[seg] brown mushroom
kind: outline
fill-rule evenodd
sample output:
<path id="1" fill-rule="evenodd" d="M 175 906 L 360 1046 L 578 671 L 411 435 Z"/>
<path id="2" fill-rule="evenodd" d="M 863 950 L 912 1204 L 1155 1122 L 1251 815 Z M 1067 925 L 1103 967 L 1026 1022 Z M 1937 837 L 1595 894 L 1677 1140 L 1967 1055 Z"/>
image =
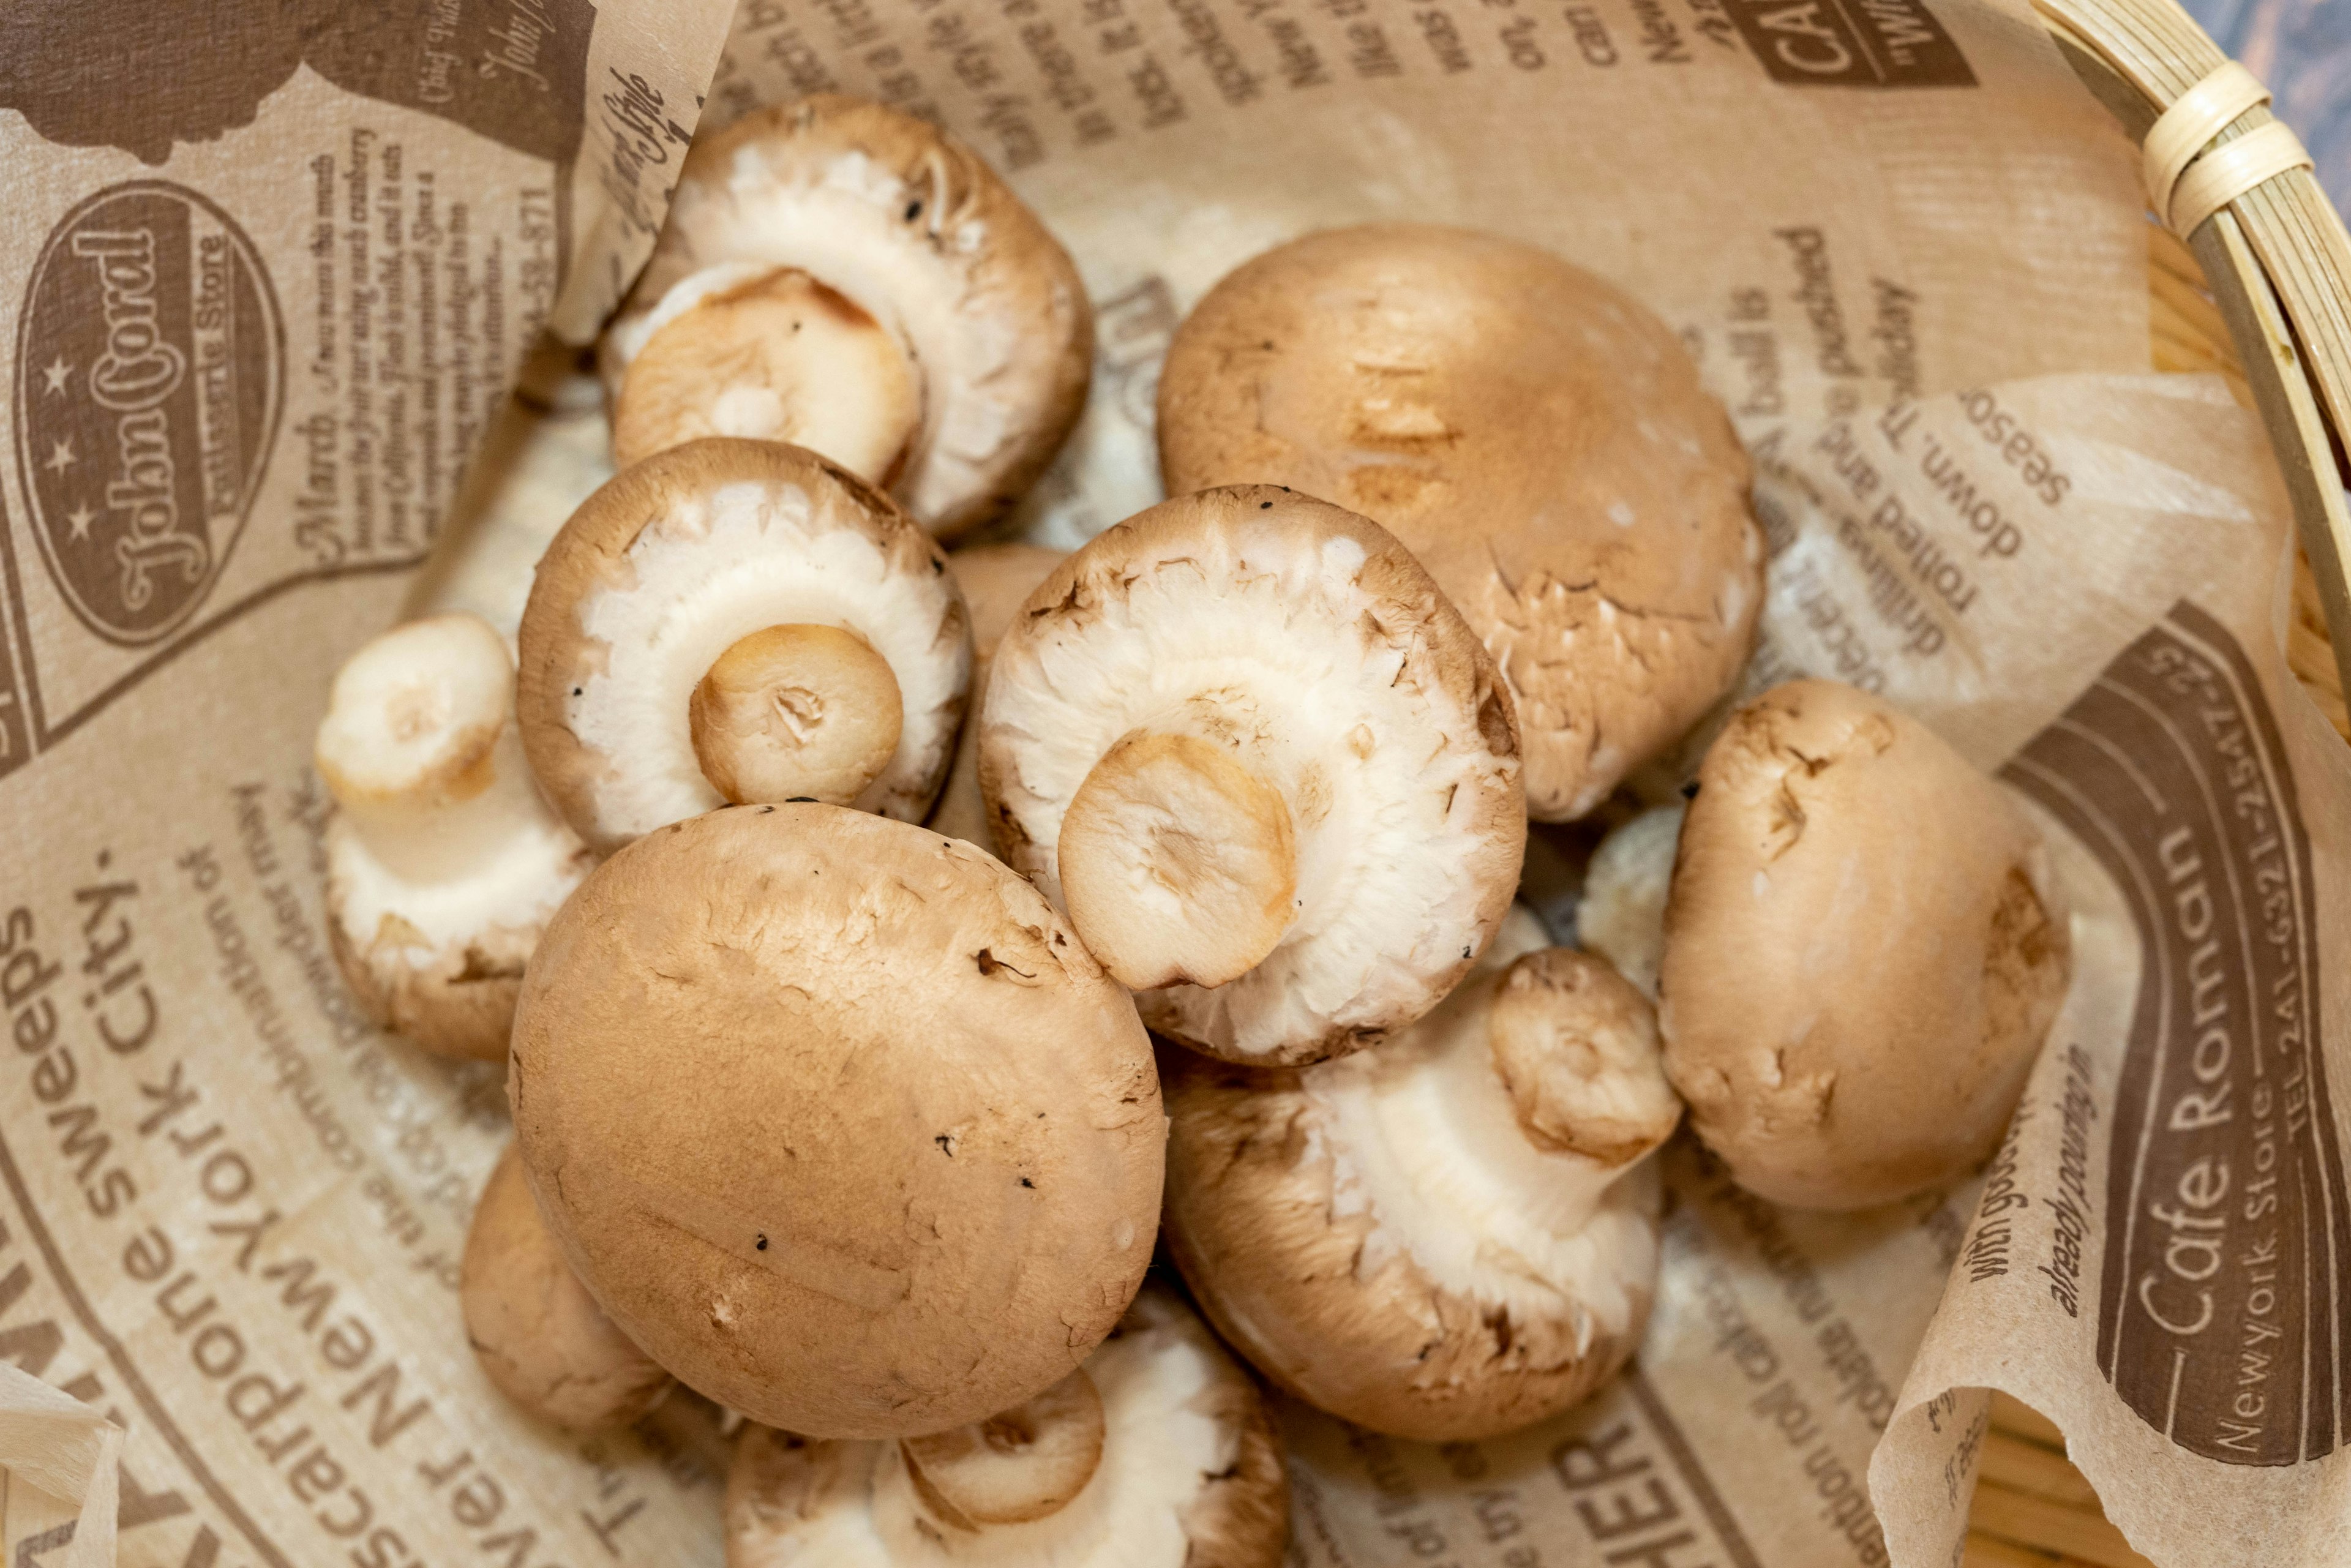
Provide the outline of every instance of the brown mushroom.
<path id="1" fill-rule="evenodd" d="M 937 547 L 888 498 L 807 450 L 766 442 L 711 439 L 665 450 L 614 477 L 581 504 L 541 559 L 521 627 L 518 709 L 522 743 L 549 797 L 584 840 L 605 852 L 648 831 L 720 805 L 813 800 L 919 821 L 946 775 L 969 688 L 970 648 L 964 603 Z"/>
<path id="2" fill-rule="evenodd" d="M 1625 774 L 1687 731 L 1730 686 L 1748 655 L 1761 600 L 1762 538 L 1748 506 L 1749 461 L 1673 331 L 1624 293 L 1543 251 L 1493 236 L 1427 225 L 1387 223 L 1310 235 L 1250 261 L 1216 286 L 1176 332 L 1159 383 L 1157 428 L 1164 476 L 1171 493 L 1241 481 L 1280 483 L 1353 508 L 1387 526 L 1419 559 L 1490 650 L 1518 703 L 1530 812 L 1542 821 L 1579 817 L 1606 797 Z"/>
<path id="3" fill-rule="evenodd" d="M 366 643 L 338 672 L 314 747 L 314 764 L 338 807 L 326 833 L 328 928 L 336 959 L 363 1011 L 376 1022 L 442 1055 L 502 1061 L 525 965 L 548 920 L 593 864 L 593 855 L 540 797 L 522 754 L 515 721 L 515 668 L 503 638 L 475 616 L 446 613 L 404 623 Z"/>
<path id="4" fill-rule="evenodd" d="M 1508 906 L 1524 850 L 1524 813 L 1510 701 L 1482 648 L 1411 556 L 1376 525 L 1330 505 L 1270 486 L 1241 486 L 1178 497 L 1119 524 L 1069 558 L 1037 590 L 998 646 L 981 717 L 980 779 L 1006 858 L 1061 904 L 1090 949 L 1137 998 L 1150 1027 L 1219 1055 L 1259 1064 L 1299 1063 L 1364 1047 L 1426 1012 L 1481 952 Z"/>
<path id="5" fill-rule="evenodd" d="M 1667 1071 L 1689 1105 L 1693 1128 L 1745 1186 L 1778 1203 L 1844 1209 L 1889 1201 L 1955 1181 L 1993 1153 L 2069 982 L 2067 920 L 2041 835 L 2018 804 L 1930 730 L 1880 699 L 1832 681 L 1804 680 L 1775 687 L 1740 710 L 1707 752 L 1683 826 L 1667 902 L 1658 991 Z"/>
<path id="6" fill-rule="evenodd" d="M 622 1331 L 695 1390 L 763 1423 L 813 1436 L 897 1437 L 955 1427 L 1033 1396 L 1071 1372 L 1124 1310 L 1152 1253 L 1164 1162 L 1164 1124 L 1147 1040 L 1132 1005 L 1036 891 L 983 852 L 919 828 L 830 806 L 800 804 L 721 810 L 636 840 L 592 874 L 550 926 L 523 987 L 509 1085 L 522 1156 L 551 1230 L 590 1291 Z"/>
<path id="7" fill-rule="evenodd" d="M 531 1416 L 570 1431 L 585 1433 L 629 1424 L 651 1410 L 667 1393 L 674 1379 L 612 1324 L 567 1264 L 529 1192 L 516 1147 L 504 1151 L 475 1207 L 461 1264 L 460 1301 L 469 1342 L 484 1372 L 503 1395 Z"/>
<path id="8" fill-rule="evenodd" d="M 614 463 L 623 467 L 671 444 L 712 434 L 779 440 L 811 448 L 896 497 L 926 528 L 952 539 L 1004 512 L 1042 472 L 1081 413 L 1091 371 L 1092 311 L 1074 264 L 1037 218 L 968 147 L 925 120 L 877 103 L 822 93 L 748 114 L 695 143 L 685 158 L 655 252 L 603 341 L 603 371 L 612 391 Z"/>
<path id="9" fill-rule="evenodd" d="M 1314 1406 L 1373 1430 L 1434 1442 L 1494 1437 L 1566 1409 L 1604 1384 L 1638 1344 L 1656 1287 L 1659 1186 L 1649 1154 L 1671 1134 L 1681 1110 L 1660 1068 L 1655 1019 L 1646 1001 L 1603 961 L 1545 943 L 1539 923 L 1520 910 L 1474 973 L 1427 1018 L 1375 1049 L 1297 1071 L 1254 1071 L 1166 1051 L 1162 1057 L 1170 1121 L 1167 1244 L 1204 1310 L 1226 1338 L 1272 1380 Z"/>

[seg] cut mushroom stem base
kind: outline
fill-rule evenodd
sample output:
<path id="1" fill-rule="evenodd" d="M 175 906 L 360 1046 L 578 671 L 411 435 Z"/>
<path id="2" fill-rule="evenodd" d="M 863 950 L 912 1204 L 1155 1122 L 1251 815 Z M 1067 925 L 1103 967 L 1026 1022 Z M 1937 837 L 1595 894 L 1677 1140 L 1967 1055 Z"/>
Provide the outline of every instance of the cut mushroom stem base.
<path id="1" fill-rule="evenodd" d="M 871 483 L 885 486 L 898 475 L 919 430 L 923 400 L 918 371 L 899 341 L 866 310 L 803 271 L 783 267 L 730 287 L 707 288 L 698 274 L 676 286 L 684 307 L 664 319 L 669 302 L 656 308 L 654 328 L 623 374 L 613 413 L 614 461 L 622 467 L 662 449 L 710 434 L 781 441 L 819 451 Z"/>
<path id="2" fill-rule="evenodd" d="M 901 1448 L 914 1488 L 926 1508 L 951 1527 L 968 1531 L 987 1525 L 1028 1522 L 1049 1517 L 1077 1498 L 1101 1462 L 1105 1438 L 1105 1417 L 1102 1398 L 1081 1368 L 1025 1403 L 987 1419 L 930 1436 L 901 1440 Z"/>
<path id="3" fill-rule="evenodd" d="M 1232 748 L 1196 736 L 1139 729 L 1123 737 L 1095 765 L 1073 795 L 1061 826 L 1056 856 L 1064 901 L 1081 940 L 1113 977 L 1133 990 L 1146 990 L 1182 982 L 1210 988 L 1228 984 L 1253 968 L 1275 949 L 1297 915 L 1298 864 L 1290 810 L 1281 793 Z"/>
<path id="4" fill-rule="evenodd" d="M 536 821 L 540 811 L 512 722 L 514 668 L 502 639 L 486 623 L 469 616 L 445 614 L 403 624 L 366 644 L 338 674 L 314 758 L 329 790 L 375 855 L 405 881 L 423 883 L 464 878 L 517 831 Z"/>
<path id="5" fill-rule="evenodd" d="M 788 624 L 766 628 L 737 640 L 713 664 L 692 694 L 689 716 L 693 747 L 705 778 L 730 802 L 739 804 L 810 800 L 848 806 L 883 772 L 898 748 L 904 720 L 902 691 L 889 664 L 857 632 L 828 624 Z"/>

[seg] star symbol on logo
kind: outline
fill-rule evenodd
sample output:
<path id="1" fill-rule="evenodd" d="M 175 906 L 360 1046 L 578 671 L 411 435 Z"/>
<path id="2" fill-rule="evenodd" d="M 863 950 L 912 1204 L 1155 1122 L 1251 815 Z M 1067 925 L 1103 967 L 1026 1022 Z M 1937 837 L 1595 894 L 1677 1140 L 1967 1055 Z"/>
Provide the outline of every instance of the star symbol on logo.
<path id="1" fill-rule="evenodd" d="M 78 505 L 67 517 L 70 539 L 74 541 L 82 541 L 88 538 L 90 525 L 94 519 L 95 515 L 85 502 Z"/>
<path id="2" fill-rule="evenodd" d="M 42 371 L 45 394 L 63 394 L 67 389 L 67 382 L 72 368 L 61 354 Z"/>
<path id="3" fill-rule="evenodd" d="M 53 442 L 52 454 L 43 465 L 60 475 L 78 459 L 73 450 L 71 437 Z"/>

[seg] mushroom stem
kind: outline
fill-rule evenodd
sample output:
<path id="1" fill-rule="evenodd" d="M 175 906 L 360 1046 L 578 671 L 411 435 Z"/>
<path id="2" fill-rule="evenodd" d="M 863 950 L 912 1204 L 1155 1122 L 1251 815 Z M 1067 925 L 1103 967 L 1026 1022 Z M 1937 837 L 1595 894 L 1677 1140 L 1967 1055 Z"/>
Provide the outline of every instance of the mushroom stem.
<path id="1" fill-rule="evenodd" d="M 787 442 L 811 449 L 878 486 L 887 486 L 903 468 L 919 431 L 923 403 L 920 375 L 902 343 L 865 308 L 803 270 L 778 268 L 742 280 L 739 267 L 721 267 L 684 278 L 656 308 L 622 373 L 613 408 L 613 458 L 619 467 L 691 439 L 717 435 Z"/>
<path id="2" fill-rule="evenodd" d="M 1297 915 L 1298 864 L 1290 813 L 1282 793 L 1228 746 L 1193 735 L 1144 729 L 1128 732 L 1102 757 L 1071 797 L 1057 838 L 1058 873 L 1067 909 L 1081 940 L 1113 977 L 1131 989 L 1146 990 L 1183 982 L 1208 988 L 1228 984 L 1257 967 L 1279 944 Z"/>
<path id="3" fill-rule="evenodd" d="M 693 693 L 688 716 L 697 762 L 714 788 L 733 803 L 779 803 L 801 799 L 846 807 L 885 769 L 899 745 L 904 717 L 900 686 L 889 664 L 858 632 L 837 626 L 799 623 L 768 627 L 738 639 L 714 663 Z"/>
<path id="4" fill-rule="evenodd" d="M 516 831 L 537 824 L 543 815 L 513 722 L 515 670 L 502 637 L 475 616 L 446 613 L 405 623 L 361 646 L 338 673 L 316 740 L 313 760 L 329 790 L 375 857 L 408 882 L 431 883 L 468 875 Z"/>
<path id="5" fill-rule="evenodd" d="M 954 1528 L 972 1531 L 987 1525 L 1029 1522 L 1048 1517 L 1072 1502 L 1092 1478 L 1101 1461 L 1107 1431 L 1102 1400 L 1091 1378 L 1080 1368 L 1030 1400 L 981 1421 L 925 1437 L 902 1439 L 899 1446 L 915 1492 L 929 1511 Z"/>

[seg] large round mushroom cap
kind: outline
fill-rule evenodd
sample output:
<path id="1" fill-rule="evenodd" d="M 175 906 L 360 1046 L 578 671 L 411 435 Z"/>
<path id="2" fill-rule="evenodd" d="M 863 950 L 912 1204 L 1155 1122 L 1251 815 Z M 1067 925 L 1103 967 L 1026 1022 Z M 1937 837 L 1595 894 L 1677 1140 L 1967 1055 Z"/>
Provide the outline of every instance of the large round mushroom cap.
<path id="1" fill-rule="evenodd" d="M 1927 727 L 1881 700 L 1838 683 L 1809 679 L 1775 687 L 1740 710 L 1708 749 L 1684 822 L 1667 906 L 1659 987 L 1667 1068 L 1689 1105 L 1693 1127 L 1743 1186 L 1776 1202 L 1819 1209 L 1884 1203 L 1957 1180 L 1994 1152 L 2067 986 L 2071 946 L 2066 919 L 2041 836 L 2017 803 Z"/>
<path id="2" fill-rule="evenodd" d="M 1255 1386 L 1171 1289 L 1146 1285 L 1117 1329 L 1055 1396 L 938 1437 L 898 1444 L 815 1441 L 755 1426 L 739 1439 L 726 1498 L 726 1568 L 778 1568 L 807 1563 L 831 1568 L 915 1568 L 972 1563 L 1018 1568 L 1278 1568 L 1288 1538 L 1287 1485 L 1270 1421 Z M 975 1509 L 975 1501 L 1015 1502 L 1011 1509 Z M 952 1454 L 953 1474 L 942 1474 L 941 1450 Z"/>
<path id="3" fill-rule="evenodd" d="M 1389 528 L 1420 559 L 1493 653 L 1518 702 L 1529 811 L 1542 821 L 1578 817 L 1604 800 L 1627 772 L 1687 730 L 1731 685 L 1750 652 L 1761 600 L 1762 538 L 1749 508 L 1749 460 L 1673 331 L 1621 291 L 1541 250 L 1470 231 L 1416 224 L 1381 224 L 1312 234 L 1251 260 L 1209 291 L 1175 336 L 1159 384 L 1157 429 L 1164 476 L 1171 493 L 1236 482 L 1280 483 L 1355 509 Z"/>
<path id="4" fill-rule="evenodd" d="M 972 623 L 975 653 L 973 689 L 983 693 L 995 646 L 1021 604 L 1067 553 L 1024 542 L 994 542 L 960 548 L 948 553 L 948 565 L 960 585 Z M 935 831 L 994 852 L 995 844 L 977 777 L 979 723 L 965 724 L 946 784 L 926 824 Z"/>
<path id="5" fill-rule="evenodd" d="M 998 645 L 981 719 L 980 775 L 997 838 L 1010 864 L 1040 882 L 1113 975 L 1134 988 L 1150 1027 L 1212 1053 L 1255 1064 L 1296 1064 L 1357 1049 L 1408 1025 L 1437 1002 L 1484 949 L 1509 904 L 1524 850 L 1524 811 L 1510 702 L 1481 645 L 1411 556 L 1378 526 L 1336 507 L 1270 486 L 1238 486 L 1173 499 L 1119 524 L 1069 558 L 1039 588 Z"/>
<path id="6" fill-rule="evenodd" d="M 592 1432 L 632 1422 L 656 1406 L 671 1387 L 673 1378 L 616 1328 L 577 1279 L 550 1234 L 530 1194 L 516 1147 L 504 1151 L 475 1207 L 462 1260 L 460 1301 L 469 1343 L 488 1380 L 527 1414 L 570 1431 Z"/>
<path id="7" fill-rule="evenodd" d="M 641 839 L 598 869 L 553 922 L 525 980 L 509 1087 L 523 1158 L 547 1220 L 581 1279 L 622 1330 L 693 1388 L 758 1421 L 811 1436 L 895 1437 L 955 1427 L 1023 1401 L 1068 1375 L 1117 1321 L 1141 1280 L 1153 1248 L 1164 1163 L 1164 1124 L 1149 1046 L 1134 1008 L 1036 891 L 983 852 L 912 826 L 836 807 L 790 805 L 723 810 Z"/>
<path id="8" fill-rule="evenodd" d="M 814 798 L 919 821 L 944 781 L 969 690 L 971 653 L 965 606 L 938 548 L 888 498 L 807 450 L 766 442 L 711 439 L 666 450 L 613 477 L 580 506 L 541 558 L 520 629 L 519 723 L 531 766 L 553 803 L 589 843 L 606 852 L 651 830 L 728 802 Z M 806 782 L 761 789 L 756 769 L 780 755 L 803 764 L 788 776 Z M 861 766 L 829 768 L 844 748 L 863 753 Z"/>
<path id="9" fill-rule="evenodd" d="M 442 614 L 403 623 L 364 643 L 337 674 L 315 743 L 314 763 L 337 804 L 325 835 L 327 924 L 332 952 L 361 1009 L 377 1023 L 440 1055 L 503 1061 L 525 966 L 547 922 L 592 866 L 594 856 L 538 794 L 517 734 L 514 663 L 501 636 L 471 614 Z"/>
<path id="10" fill-rule="evenodd" d="M 1004 512 L 1041 473 L 1080 414 L 1092 369 L 1092 314 L 1074 263 L 1037 218 L 970 148 L 929 123 L 875 102 L 825 93 L 750 113 L 691 146 L 653 256 L 603 343 L 604 371 L 615 395 L 616 458 L 629 461 L 659 445 L 703 435 L 741 435 L 810 445 L 891 491 L 931 531 L 952 539 Z"/>
<path id="11" fill-rule="evenodd" d="M 1660 1190 L 1648 1153 L 1670 1134 L 1681 1110 L 1661 1071 L 1654 1017 L 1646 1002 L 1604 962 L 1545 941 L 1531 915 L 1515 918 L 1476 972 L 1417 1026 L 1374 1050 L 1294 1071 L 1255 1072 L 1172 1051 L 1162 1054 L 1171 1125 L 1166 1218 L 1168 1246 L 1204 1310 L 1228 1340 L 1275 1382 L 1320 1408 L 1375 1431 L 1426 1441 L 1471 1440 L 1510 1431 L 1573 1406 L 1611 1376 L 1639 1343 L 1655 1290 Z"/>

